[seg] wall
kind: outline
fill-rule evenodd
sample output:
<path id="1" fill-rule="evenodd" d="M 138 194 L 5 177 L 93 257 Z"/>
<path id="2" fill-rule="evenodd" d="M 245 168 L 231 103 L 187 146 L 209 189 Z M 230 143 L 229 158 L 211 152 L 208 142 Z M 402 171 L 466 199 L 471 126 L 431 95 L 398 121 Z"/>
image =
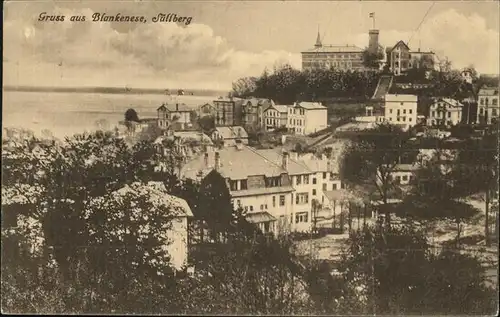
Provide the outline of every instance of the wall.
<path id="1" fill-rule="evenodd" d="M 305 115 L 305 134 L 309 134 L 326 128 L 327 126 L 327 121 L 328 117 L 327 114 L 327 110 L 326 108 L 324 109 L 306 110 Z"/>
<path id="2" fill-rule="evenodd" d="M 385 106 L 385 117 L 388 122 L 392 124 L 403 124 L 407 126 L 414 126 L 417 122 L 417 102 L 409 101 L 386 101 Z M 398 109 L 399 111 L 399 121 L 398 118 Z"/>
<path id="3" fill-rule="evenodd" d="M 169 244 L 163 247 L 170 255 L 170 262 L 173 267 L 179 270 L 184 266 L 187 265 L 188 253 L 188 244 L 187 217 L 179 217 L 172 219 L 171 223 L 172 227 L 166 232 L 166 235 L 169 240 Z"/>

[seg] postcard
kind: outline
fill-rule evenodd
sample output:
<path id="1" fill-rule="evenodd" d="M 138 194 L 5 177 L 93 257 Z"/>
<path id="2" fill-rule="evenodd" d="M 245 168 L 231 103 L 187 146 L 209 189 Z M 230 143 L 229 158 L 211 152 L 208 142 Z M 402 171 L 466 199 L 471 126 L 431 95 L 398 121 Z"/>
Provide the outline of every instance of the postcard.
<path id="1" fill-rule="evenodd" d="M 498 311 L 498 145 L 500 33 L 499 3 L 494 1 L 48 1 L 11 1 L 3 3 L 2 184 L 2 312 L 8 314 L 316 315 L 496 315 Z"/>

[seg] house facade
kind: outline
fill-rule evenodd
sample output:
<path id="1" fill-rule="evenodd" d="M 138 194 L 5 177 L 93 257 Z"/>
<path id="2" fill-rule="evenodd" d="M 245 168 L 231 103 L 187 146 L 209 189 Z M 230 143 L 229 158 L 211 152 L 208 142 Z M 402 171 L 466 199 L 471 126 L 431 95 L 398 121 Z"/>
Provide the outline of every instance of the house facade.
<path id="1" fill-rule="evenodd" d="M 456 100 L 449 98 L 434 98 L 430 107 L 429 115 L 427 119 L 427 125 L 432 126 L 451 126 L 459 124 L 462 120 L 462 116 L 463 104 L 462 104 Z"/>
<path id="2" fill-rule="evenodd" d="M 248 129 L 258 129 L 264 126 L 264 111 L 269 107 L 274 105 L 274 103 L 271 99 L 261 98 L 247 98 L 242 101 L 242 117 L 241 119 L 242 125 Z"/>
<path id="3" fill-rule="evenodd" d="M 215 117 L 217 112 L 216 113 L 216 108 L 210 103 L 206 103 L 198 107 L 198 113 L 199 117 L 210 116 L 211 116 Z"/>
<path id="4" fill-rule="evenodd" d="M 163 103 L 157 110 L 158 122 L 158 126 L 163 129 L 167 128 L 169 126 L 168 122 L 175 122 L 179 123 L 183 127 L 187 127 L 191 125 L 191 112 L 193 109 L 183 103 L 177 103 L 173 104 Z"/>
<path id="5" fill-rule="evenodd" d="M 278 128 L 287 127 L 288 117 L 288 110 L 289 106 L 285 105 L 272 105 L 265 109 L 263 114 L 264 116 L 264 126 L 268 131 L 273 130 Z"/>
<path id="6" fill-rule="evenodd" d="M 287 127 L 289 131 L 295 134 L 305 135 L 313 133 L 326 128 L 327 126 L 327 108 L 318 102 L 296 102 L 292 107 L 288 108 L 288 123 Z"/>
<path id="7" fill-rule="evenodd" d="M 399 41 L 391 48 L 387 50 L 387 64 L 392 72 L 396 75 L 400 75 L 411 67 L 411 58 L 410 49 L 407 44 L 402 41 Z"/>
<path id="8" fill-rule="evenodd" d="M 213 101 L 213 105 L 215 109 L 215 122 L 216 126 L 236 126 L 241 125 L 242 111 L 242 99 L 238 98 L 225 98 L 221 97 Z"/>
<path id="9" fill-rule="evenodd" d="M 478 94 L 478 98 L 477 123 L 483 123 L 490 124 L 498 120 L 500 109 L 499 99 L 498 88 L 481 88 Z"/>
<path id="10" fill-rule="evenodd" d="M 387 94 L 385 97 L 385 103 L 384 116 L 386 121 L 392 124 L 399 125 L 403 127 L 403 129 L 407 129 L 417 124 L 417 109 L 418 97 L 415 95 L 408 95 L 402 94 L 396 95 Z"/>

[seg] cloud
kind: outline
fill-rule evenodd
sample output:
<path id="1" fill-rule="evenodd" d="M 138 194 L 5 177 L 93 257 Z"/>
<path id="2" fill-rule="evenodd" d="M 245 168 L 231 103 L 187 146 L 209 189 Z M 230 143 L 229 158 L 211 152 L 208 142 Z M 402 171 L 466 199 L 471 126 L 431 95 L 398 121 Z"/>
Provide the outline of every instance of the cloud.
<path id="1" fill-rule="evenodd" d="M 229 89 L 232 81 L 240 77 L 260 75 L 265 68 L 272 69 L 275 64 L 288 63 L 300 69 L 300 52 L 293 53 L 282 50 L 246 51 L 232 47 L 224 38 L 216 34 L 210 26 L 194 23 L 187 26 L 170 23 L 140 23 L 124 29 L 112 23 L 90 21 L 79 23 L 67 21 L 60 23 L 47 23 L 35 22 L 40 11 L 30 11 L 28 6 L 22 10 L 9 10 L 4 22 L 4 51 L 3 60 L 5 85 L 97 86 L 124 86 L 162 88 L 169 87 L 183 87 L 213 89 Z M 499 73 L 499 32 L 487 28 L 484 18 L 477 15 L 466 16 L 454 10 L 448 10 L 429 17 L 421 27 L 420 32 L 413 37 L 410 47 L 416 49 L 420 40 L 424 50 L 431 49 L 436 52 L 449 57 L 455 67 L 463 67 L 473 64 L 482 73 Z M 379 31 L 381 44 L 391 46 L 400 40 L 408 41 L 413 31 L 383 30 Z M 338 44 L 355 44 L 364 48 L 368 42 L 368 33 L 358 34 L 345 34 L 336 38 Z M 48 12 L 67 16 L 84 15 L 88 18 L 95 12 L 90 9 L 77 9 L 57 8 Z"/>
<path id="2" fill-rule="evenodd" d="M 404 32 L 393 30 L 380 30 L 380 41 L 383 46 L 394 46 L 400 39 L 406 42 L 411 38 L 410 48 L 416 50 L 421 43 L 422 50 L 432 50 L 442 57 L 448 57 L 455 68 L 462 68 L 473 64 L 480 73 L 499 73 L 500 66 L 499 45 L 500 36 L 499 32 L 488 28 L 484 18 L 476 14 L 469 16 L 461 14 L 454 9 L 450 9 L 439 13 L 427 19 L 422 25 L 419 32 L 414 35 L 412 31 Z M 359 34 L 354 37 L 354 42 L 358 45 L 362 47 L 366 46 L 368 42 L 368 34 Z"/>
<path id="3" fill-rule="evenodd" d="M 88 19 L 93 13 L 90 9 L 80 10 L 58 9 L 53 13 L 67 16 L 64 23 L 26 23 L 27 19 L 11 19 L 6 23 L 4 32 L 8 37 L 4 56 L 7 72 L 6 83 L 33 85 L 38 80 L 51 85 L 91 85 L 118 86 L 127 85 L 143 87 L 179 87 L 225 89 L 230 88 L 231 82 L 240 77 L 258 75 L 266 68 L 270 68 L 277 62 L 289 62 L 296 66 L 300 65 L 300 55 L 281 51 L 246 52 L 232 48 L 222 37 L 216 35 L 209 26 L 201 24 L 191 24 L 186 27 L 171 23 L 142 23 L 126 32 L 120 32 L 113 28 L 112 24 L 104 22 L 88 22 L 78 23 L 67 21 L 70 15 L 85 15 Z"/>

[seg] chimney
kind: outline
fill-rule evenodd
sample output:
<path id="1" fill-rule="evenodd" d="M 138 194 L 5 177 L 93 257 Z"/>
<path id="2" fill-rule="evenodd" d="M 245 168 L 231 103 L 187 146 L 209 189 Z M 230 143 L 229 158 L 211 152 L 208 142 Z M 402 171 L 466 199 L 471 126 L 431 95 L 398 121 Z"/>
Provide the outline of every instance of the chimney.
<path id="1" fill-rule="evenodd" d="M 369 30 L 369 40 L 368 51 L 371 53 L 375 54 L 378 52 L 379 48 L 379 30 L 373 29 L 371 30 Z"/>
<path id="2" fill-rule="evenodd" d="M 215 166 L 214 166 L 216 171 L 219 171 L 220 167 L 220 156 L 219 152 L 215 152 Z"/>
<path id="3" fill-rule="evenodd" d="M 204 155 L 204 161 L 205 167 L 209 167 L 208 166 L 209 155 L 208 152 L 205 152 Z"/>
<path id="4" fill-rule="evenodd" d="M 289 161 L 289 153 L 287 152 L 283 152 L 282 159 L 282 168 L 287 171 L 288 171 Z"/>
<path id="5" fill-rule="evenodd" d="M 180 104 L 176 103 L 176 111 L 180 110 L 179 109 L 179 105 Z"/>

